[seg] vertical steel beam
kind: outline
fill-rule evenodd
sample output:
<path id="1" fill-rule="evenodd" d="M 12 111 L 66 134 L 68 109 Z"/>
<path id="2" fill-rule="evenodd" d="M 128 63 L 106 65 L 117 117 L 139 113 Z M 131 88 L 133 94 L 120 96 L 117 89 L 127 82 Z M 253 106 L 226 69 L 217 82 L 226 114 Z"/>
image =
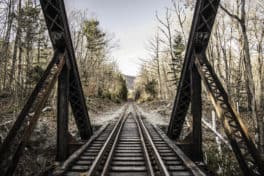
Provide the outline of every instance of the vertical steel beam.
<path id="1" fill-rule="evenodd" d="M 0 175 L 7 176 L 12 175 L 15 170 L 21 156 L 26 145 L 27 145 L 31 135 L 36 125 L 40 115 L 42 109 L 47 101 L 52 89 L 55 84 L 59 74 L 65 62 L 64 58 L 64 54 L 58 52 L 56 50 L 52 59 L 47 68 L 40 79 L 26 103 L 8 134 L 2 145 L 0 149 Z"/>
<path id="2" fill-rule="evenodd" d="M 58 91 L 57 110 L 57 147 L 56 160 L 59 161 L 63 161 L 67 158 L 68 154 L 68 123 L 69 103 L 69 70 L 67 65 L 64 65 L 64 66 L 60 75 L 59 74 L 58 83 Z"/>
<path id="3" fill-rule="evenodd" d="M 190 33 L 186 51 L 184 61 L 183 67 L 181 73 L 180 81 L 179 82 L 172 112 L 168 128 L 167 135 L 172 139 L 177 139 L 180 135 L 185 119 L 189 106 L 191 98 L 190 99 L 191 94 L 190 83 L 190 68 L 193 52 L 193 48 L 196 29 L 198 25 L 199 19 L 199 15 L 201 8 L 202 4 L 201 1 L 203 0 L 198 0 L 196 4 L 196 5 L 193 17 L 191 30 Z"/>
<path id="4" fill-rule="evenodd" d="M 191 30 L 189 37 L 182 72 L 181 70 L 181 75 L 177 90 L 176 98 L 175 99 L 167 134 L 170 138 L 174 139 L 178 139 L 180 135 L 190 103 L 191 103 L 191 88 L 190 81 L 191 67 L 193 63 L 194 54 L 204 52 L 206 49 L 210 38 L 211 32 L 215 19 L 220 0 L 197 0 L 197 1 L 193 18 Z"/>
<path id="5" fill-rule="evenodd" d="M 201 82 L 201 78 L 197 69 L 195 65 L 194 64 L 192 68 L 191 79 L 191 111 L 193 119 L 193 126 L 192 143 L 193 147 L 192 154 L 192 160 L 195 161 L 203 161 L 202 144 L 202 126 L 201 122 L 202 114 L 202 104 L 201 89 L 202 91 Z"/>
<path id="6" fill-rule="evenodd" d="M 79 130 L 80 136 L 83 140 L 88 140 L 93 133 L 86 104 L 85 98 L 83 92 L 78 69 L 70 32 L 67 16 L 65 8 L 64 1 L 60 0 L 40 0 L 41 5 L 48 29 L 52 44 L 54 49 L 65 49 L 67 58 L 69 62 L 70 68 L 69 78 L 70 82 L 69 99 L 78 130 Z"/>
<path id="7" fill-rule="evenodd" d="M 66 13 L 64 1 L 59 1 L 60 14 L 62 19 L 62 21 L 64 28 L 64 35 L 66 39 L 65 42 L 66 48 L 68 52 L 69 62 L 71 66 L 70 75 L 70 93 L 69 98 L 76 123 L 78 129 L 80 133 L 80 135 L 83 140 L 87 140 L 92 136 L 93 132 L 92 127 L 90 122 L 90 118 L 88 112 L 84 95 L 80 78 L 78 68 L 76 61 L 75 53 L 72 40 L 68 22 L 67 14 Z"/>

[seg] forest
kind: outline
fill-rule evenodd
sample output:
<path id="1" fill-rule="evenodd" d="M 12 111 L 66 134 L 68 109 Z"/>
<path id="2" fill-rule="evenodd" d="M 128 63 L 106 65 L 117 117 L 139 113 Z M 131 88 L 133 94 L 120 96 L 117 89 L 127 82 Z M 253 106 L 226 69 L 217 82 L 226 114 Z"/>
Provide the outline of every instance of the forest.
<path id="1" fill-rule="evenodd" d="M 73 10 L 67 13 L 78 67 L 86 102 L 92 123 L 95 124 L 95 128 L 105 122 L 103 112 L 115 111 L 124 105 L 128 100 L 136 102 L 150 116 L 154 115 L 153 119 L 161 117 L 163 122 L 157 122 L 163 129 L 167 128 L 173 104 L 177 91 L 187 45 L 196 1 L 192 0 L 168 0 L 170 5 L 152 14 L 156 24 L 155 34 L 148 40 L 145 49 L 147 56 L 140 58 L 140 68 L 137 75 L 126 75 L 121 72 L 117 61 L 112 55 L 113 50 L 119 47 L 118 36 L 114 36 L 101 27 L 101 21 L 83 10 Z M 236 0 L 234 1 L 221 1 L 211 35 L 209 45 L 206 52 L 209 60 L 229 96 L 230 101 L 249 129 L 249 133 L 262 157 L 264 159 L 264 0 Z M 44 72 L 53 54 L 53 50 L 43 13 L 39 2 L 34 0 L 0 0 L 0 146 L 25 103 Z M 214 108 L 204 86 L 202 90 L 203 118 L 203 132 L 204 162 L 208 165 L 208 169 L 212 171 L 217 175 L 242 175 L 234 155 L 231 150 L 219 121 L 215 119 Z M 36 172 L 41 172 L 48 168 L 54 159 L 52 155 L 54 151 L 55 141 L 54 137 L 57 106 L 57 89 L 54 88 L 42 112 L 42 116 L 31 140 L 31 147 L 27 147 L 25 154 L 16 171 L 16 175 L 32 175 Z M 74 125 L 74 121 L 71 114 L 69 128 L 73 136 L 78 135 Z M 183 130 L 188 132 L 192 122 L 189 111 Z M 31 163 L 30 167 L 26 165 L 27 161 Z M 31 160 L 36 157 L 37 163 Z M 181 135 L 182 140 L 187 136 Z M 110 114 L 107 118 L 112 119 Z"/>

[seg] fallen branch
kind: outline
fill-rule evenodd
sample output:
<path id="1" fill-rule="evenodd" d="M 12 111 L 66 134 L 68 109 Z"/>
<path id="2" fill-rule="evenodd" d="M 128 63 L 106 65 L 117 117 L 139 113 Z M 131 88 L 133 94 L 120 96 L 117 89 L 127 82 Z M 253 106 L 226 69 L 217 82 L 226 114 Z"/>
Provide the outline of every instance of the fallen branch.
<path id="1" fill-rule="evenodd" d="M 218 136 L 220 140 L 224 143 L 231 149 L 231 147 L 228 141 L 218 132 L 212 127 L 210 123 L 206 122 L 203 118 L 202 121 L 202 122 L 204 126 L 211 130 L 214 134 Z"/>

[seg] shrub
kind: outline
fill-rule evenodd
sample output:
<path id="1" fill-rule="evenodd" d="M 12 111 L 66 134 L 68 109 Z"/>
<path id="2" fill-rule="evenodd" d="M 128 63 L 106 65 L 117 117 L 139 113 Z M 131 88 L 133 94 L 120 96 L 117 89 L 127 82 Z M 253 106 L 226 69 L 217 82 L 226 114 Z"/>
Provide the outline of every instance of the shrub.
<path id="1" fill-rule="evenodd" d="M 157 88 L 156 90 L 157 85 L 157 81 L 153 79 L 153 80 L 147 82 L 145 86 L 145 89 L 146 93 L 150 94 L 153 98 L 155 98 L 157 94 Z"/>

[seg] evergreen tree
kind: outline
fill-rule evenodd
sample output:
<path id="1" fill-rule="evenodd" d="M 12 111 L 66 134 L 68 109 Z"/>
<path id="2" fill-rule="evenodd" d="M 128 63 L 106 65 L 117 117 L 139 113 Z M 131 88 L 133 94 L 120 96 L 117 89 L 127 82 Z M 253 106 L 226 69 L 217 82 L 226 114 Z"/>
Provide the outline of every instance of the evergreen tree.
<path id="1" fill-rule="evenodd" d="M 149 81 L 148 81 L 146 85 L 145 84 L 145 89 L 146 93 L 150 94 L 153 98 L 156 98 L 157 92 L 157 81 L 153 79 Z"/>
<path id="2" fill-rule="evenodd" d="M 121 87 L 119 91 L 119 98 L 124 101 L 126 101 L 128 96 L 128 91 L 125 79 L 120 75 L 119 78 L 120 83 Z"/>
<path id="3" fill-rule="evenodd" d="M 169 73 L 172 73 L 173 81 L 176 85 L 177 84 L 179 80 L 180 74 L 182 68 L 183 60 L 182 54 L 184 50 L 185 47 L 183 43 L 183 39 L 181 35 L 179 34 L 175 36 L 173 40 L 173 56 L 171 66 L 171 72 Z"/>
<path id="4" fill-rule="evenodd" d="M 105 38 L 106 34 L 99 29 L 99 21 L 98 21 L 94 19 L 90 19 L 92 20 L 88 20 L 84 21 L 84 23 L 83 32 L 87 40 L 87 48 L 91 53 L 98 52 L 104 49 L 104 48 L 106 44 L 106 40 Z"/>

